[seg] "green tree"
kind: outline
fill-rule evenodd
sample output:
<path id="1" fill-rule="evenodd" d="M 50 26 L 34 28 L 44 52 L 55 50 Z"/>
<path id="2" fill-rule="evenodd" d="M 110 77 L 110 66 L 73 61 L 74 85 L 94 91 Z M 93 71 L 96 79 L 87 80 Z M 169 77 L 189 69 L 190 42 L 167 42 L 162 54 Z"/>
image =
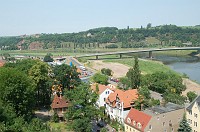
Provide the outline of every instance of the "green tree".
<path id="1" fill-rule="evenodd" d="M 17 116 L 22 116 L 26 118 L 30 118 L 34 105 L 35 107 L 34 92 L 35 87 L 32 83 L 31 79 L 25 74 L 15 69 L 9 68 L 0 68 L 0 92 L 0 99 L 4 102 L 2 103 L 7 103 L 7 104 L 12 106 L 14 109 Z"/>
<path id="2" fill-rule="evenodd" d="M 108 76 L 100 73 L 95 73 L 97 74 L 94 74 L 92 78 L 94 82 L 106 85 L 108 84 Z"/>
<path id="3" fill-rule="evenodd" d="M 56 123 L 59 122 L 59 117 L 57 113 L 55 111 L 52 117 L 52 121 Z"/>
<path id="4" fill-rule="evenodd" d="M 16 63 L 7 63 L 3 66 L 6 67 L 14 68 L 27 74 L 28 76 L 29 71 L 32 67 L 34 65 L 39 62 L 39 60 L 25 59 L 21 60 L 17 60 Z"/>
<path id="5" fill-rule="evenodd" d="M 111 76 L 112 74 L 112 70 L 108 68 L 103 68 L 102 70 L 101 68 L 101 73 L 106 75 Z"/>
<path id="6" fill-rule="evenodd" d="M 37 63 L 30 69 L 29 74 L 32 79 L 36 85 L 36 89 L 37 93 L 36 98 L 38 106 L 43 105 L 41 106 L 48 105 L 49 105 L 50 99 L 50 86 L 47 85 L 47 84 L 50 79 L 49 75 L 48 74 L 51 69 L 50 68 L 47 64 L 41 61 L 40 61 Z"/>
<path id="7" fill-rule="evenodd" d="M 151 28 L 152 24 L 150 23 L 147 24 L 147 29 Z"/>
<path id="8" fill-rule="evenodd" d="M 43 61 L 46 62 L 53 62 L 53 58 L 52 58 L 50 53 L 47 53 L 44 58 Z"/>
<path id="9" fill-rule="evenodd" d="M 138 90 L 139 94 L 141 95 L 146 99 L 150 99 L 151 98 L 149 89 L 147 88 L 149 87 L 143 86 L 145 87 L 140 87 Z"/>
<path id="10" fill-rule="evenodd" d="M 63 64 L 61 65 L 55 66 L 55 69 L 54 67 L 53 72 L 55 75 L 56 80 L 60 81 L 60 84 L 61 82 L 63 88 L 72 89 L 79 85 L 81 81 L 79 77 L 79 73 L 77 72 L 77 68 L 74 66 L 70 67 L 69 65 Z"/>
<path id="11" fill-rule="evenodd" d="M 141 72 L 139 68 L 138 59 L 139 58 L 135 57 L 135 62 L 133 68 L 130 68 L 126 75 L 129 79 L 130 81 L 130 87 L 133 88 L 139 88 L 141 79 Z"/>
<path id="12" fill-rule="evenodd" d="M 188 123 L 187 118 L 186 120 L 186 115 L 184 114 L 183 118 L 179 125 L 178 132 L 192 132 L 192 130 Z"/>
<path id="13" fill-rule="evenodd" d="M 71 104 L 67 110 L 66 114 L 66 118 L 68 121 L 72 121 L 72 129 L 77 132 L 86 132 L 91 131 L 92 123 L 91 125 L 92 120 L 96 120 L 98 117 L 99 110 L 95 107 L 95 104 L 97 100 L 98 96 L 99 95 L 95 92 L 92 92 L 89 85 L 87 84 L 82 84 L 80 85 L 74 89 L 68 90 L 66 90 L 65 95 L 71 102 Z"/>
<path id="14" fill-rule="evenodd" d="M 190 102 L 192 102 L 197 96 L 198 95 L 194 92 L 190 91 L 187 93 L 187 96 Z"/>

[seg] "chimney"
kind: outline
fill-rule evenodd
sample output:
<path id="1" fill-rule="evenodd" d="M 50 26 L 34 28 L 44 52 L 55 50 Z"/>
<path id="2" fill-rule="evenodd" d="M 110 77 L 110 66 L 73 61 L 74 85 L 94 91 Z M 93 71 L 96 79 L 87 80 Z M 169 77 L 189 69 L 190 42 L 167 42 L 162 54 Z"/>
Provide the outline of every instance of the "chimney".
<path id="1" fill-rule="evenodd" d="M 143 107 L 145 105 L 141 104 L 141 106 L 140 110 L 143 111 L 144 110 Z"/>

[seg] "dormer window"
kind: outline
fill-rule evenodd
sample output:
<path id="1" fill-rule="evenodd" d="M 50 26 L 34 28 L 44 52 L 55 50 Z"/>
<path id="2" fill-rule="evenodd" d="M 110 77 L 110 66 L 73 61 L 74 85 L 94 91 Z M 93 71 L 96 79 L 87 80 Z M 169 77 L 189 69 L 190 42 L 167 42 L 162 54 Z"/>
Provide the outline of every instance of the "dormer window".
<path id="1" fill-rule="evenodd" d="M 137 126 L 140 130 L 141 129 L 141 125 L 138 121 Z"/>
<path id="2" fill-rule="evenodd" d="M 58 101 L 57 104 L 59 104 Z"/>
<path id="3" fill-rule="evenodd" d="M 134 127 L 136 124 L 136 122 L 134 120 L 133 123 Z"/>
<path id="4" fill-rule="evenodd" d="M 131 119 L 129 118 L 127 118 L 127 122 L 130 124 L 131 123 Z"/>

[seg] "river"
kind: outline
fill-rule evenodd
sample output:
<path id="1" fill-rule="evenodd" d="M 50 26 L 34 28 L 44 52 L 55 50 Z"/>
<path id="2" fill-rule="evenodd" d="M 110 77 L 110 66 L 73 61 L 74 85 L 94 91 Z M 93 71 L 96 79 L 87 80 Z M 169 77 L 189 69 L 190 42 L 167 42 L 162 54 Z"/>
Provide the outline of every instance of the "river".
<path id="1" fill-rule="evenodd" d="M 168 55 L 156 54 L 155 52 L 154 57 L 155 60 L 161 61 L 166 65 L 167 65 L 173 69 L 175 71 L 180 72 L 178 73 L 183 73 L 187 74 L 188 77 L 192 80 L 197 81 L 200 85 L 200 57 L 192 56 L 176 56 Z"/>

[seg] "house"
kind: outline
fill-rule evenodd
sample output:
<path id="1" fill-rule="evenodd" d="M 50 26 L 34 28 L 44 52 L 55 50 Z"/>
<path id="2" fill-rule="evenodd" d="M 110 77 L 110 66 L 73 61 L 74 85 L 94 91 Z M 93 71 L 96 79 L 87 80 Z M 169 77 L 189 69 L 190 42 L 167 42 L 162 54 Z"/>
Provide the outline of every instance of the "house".
<path id="1" fill-rule="evenodd" d="M 99 97 L 96 103 L 97 106 L 99 107 L 106 106 L 106 102 L 105 102 L 108 96 L 116 90 L 114 89 L 116 89 L 114 85 L 108 84 L 110 85 L 106 85 L 98 84 L 94 83 L 93 85 L 92 83 L 91 89 L 94 91 L 96 91 L 98 86 L 98 92 Z"/>
<path id="2" fill-rule="evenodd" d="M 133 108 L 131 108 L 131 109 L 124 121 L 125 127 L 125 132 L 176 132 L 179 126 L 179 124 L 183 117 L 184 111 L 185 113 L 184 107 L 176 104 L 172 103 L 169 102 L 163 106 L 155 106 L 151 108 L 149 108 L 143 111 L 139 111 Z"/>
<path id="3" fill-rule="evenodd" d="M 63 96 L 62 98 L 62 95 L 59 96 L 56 94 L 55 93 L 53 101 L 51 105 L 52 110 L 56 113 L 57 113 L 60 119 L 63 119 L 64 115 L 64 114 L 66 111 L 68 107 L 68 100 L 67 102 Z"/>
<path id="4" fill-rule="evenodd" d="M 196 97 L 194 101 L 186 108 L 186 117 L 191 128 L 192 128 L 192 132 L 200 132 L 200 96 Z"/>
<path id="5" fill-rule="evenodd" d="M 118 122 L 123 124 L 124 122 L 124 120 L 131 108 L 134 104 L 134 101 L 137 100 L 138 96 L 138 94 L 137 89 L 127 90 L 126 91 L 118 89 L 114 91 L 116 92 L 110 94 L 106 100 L 106 109 L 105 111 L 110 118 L 111 119 L 117 120 Z"/>

